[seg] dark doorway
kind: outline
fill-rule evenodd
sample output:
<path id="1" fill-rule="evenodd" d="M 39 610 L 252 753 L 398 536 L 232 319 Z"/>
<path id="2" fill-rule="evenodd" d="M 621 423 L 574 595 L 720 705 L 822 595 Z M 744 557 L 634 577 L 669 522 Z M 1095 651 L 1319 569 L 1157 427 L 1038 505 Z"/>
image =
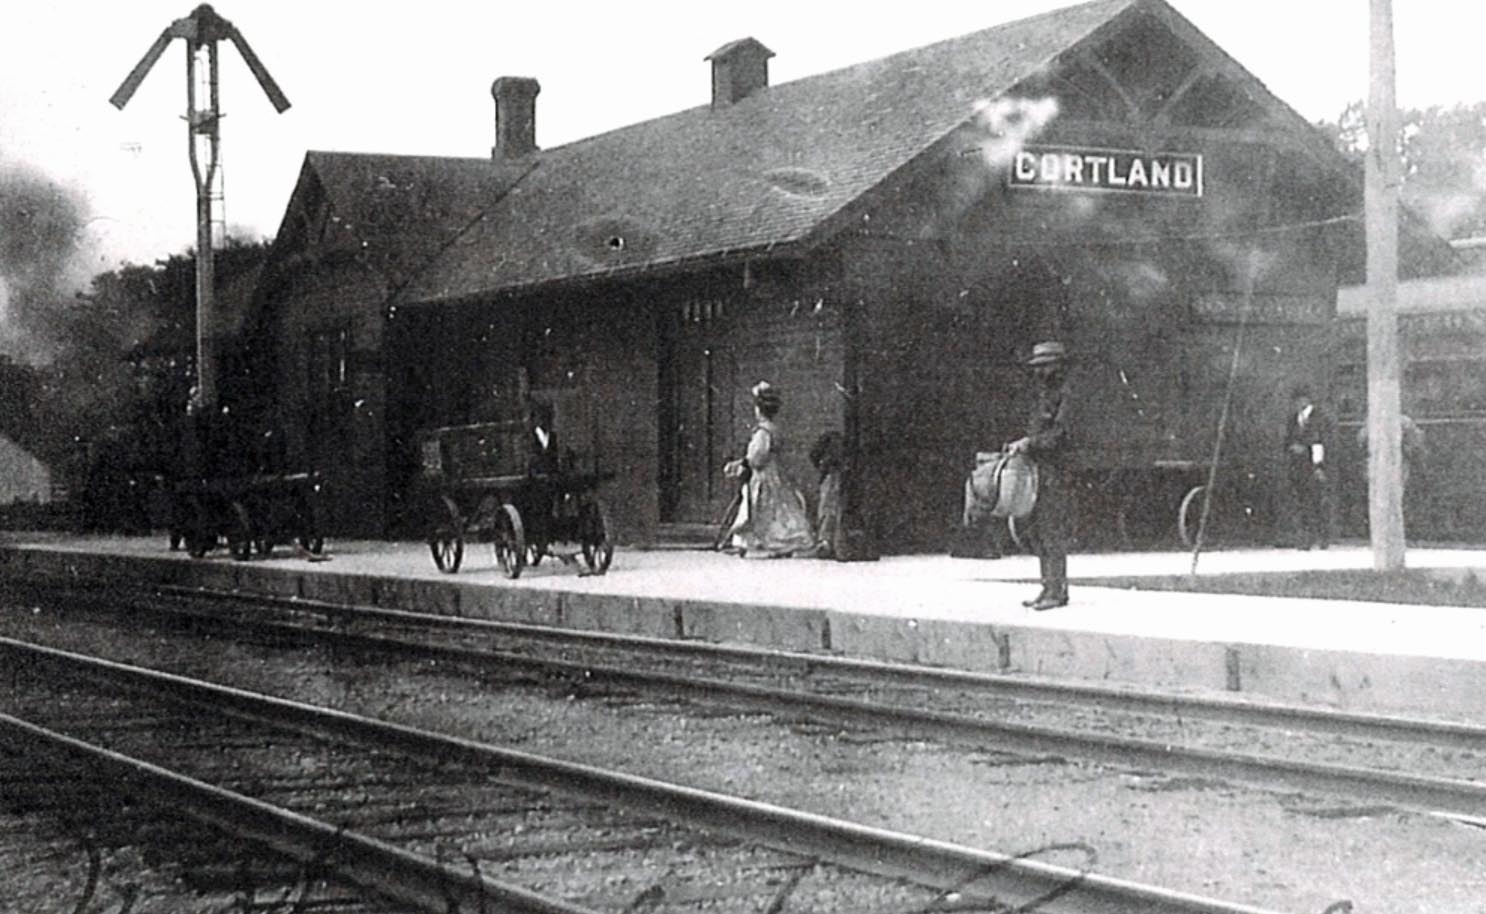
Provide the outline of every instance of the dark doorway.
<path id="1" fill-rule="evenodd" d="M 720 302 L 690 302 L 663 316 L 660 380 L 660 507 L 662 524 L 714 524 L 728 505 L 735 484 L 721 476 L 722 464 L 738 455 L 742 443 L 734 440 L 737 379 L 737 360 L 729 340 L 730 323 Z"/>

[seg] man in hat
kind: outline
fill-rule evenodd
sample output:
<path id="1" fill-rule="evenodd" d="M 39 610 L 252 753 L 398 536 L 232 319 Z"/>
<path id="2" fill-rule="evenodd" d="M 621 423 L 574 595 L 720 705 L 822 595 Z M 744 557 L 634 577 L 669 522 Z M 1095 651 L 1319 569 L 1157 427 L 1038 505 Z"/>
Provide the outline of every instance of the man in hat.
<path id="1" fill-rule="evenodd" d="M 1044 341 L 1036 344 L 1027 363 L 1035 378 L 1036 399 L 1029 423 L 1027 436 L 1007 445 L 1008 453 L 1024 453 L 1031 457 L 1038 470 L 1038 489 L 1036 502 L 1029 516 L 1027 534 L 1032 549 L 1039 558 L 1042 589 L 1037 597 L 1023 602 L 1037 612 L 1068 604 L 1067 555 L 1072 538 L 1074 511 L 1069 466 L 1069 399 L 1066 394 L 1067 350 L 1060 341 Z"/>

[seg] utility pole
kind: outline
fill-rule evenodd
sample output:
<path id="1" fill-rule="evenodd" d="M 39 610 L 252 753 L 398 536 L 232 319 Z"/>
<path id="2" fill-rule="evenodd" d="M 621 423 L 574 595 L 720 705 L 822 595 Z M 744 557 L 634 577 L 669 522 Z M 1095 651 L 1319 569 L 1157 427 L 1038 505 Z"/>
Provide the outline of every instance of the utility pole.
<path id="1" fill-rule="evenodd" d="M 1400 366 L 1397 321 L 1398 268 L 1398 225 L 1401 166 L 1398 148 L 1398 119 L 1395 101 L 1395 67 L 1391 0 L 1370 0 L 1370 87 L 1367 120 L 1369 146 L 1366 158 L 1365 214 L 1368 300 L 1367 332 L 1369 517 L 1374 569 L 1381 571 L 1400 570 L 1405 565 L 1405 541 L 1402 502 L 1400 392 Z"/>

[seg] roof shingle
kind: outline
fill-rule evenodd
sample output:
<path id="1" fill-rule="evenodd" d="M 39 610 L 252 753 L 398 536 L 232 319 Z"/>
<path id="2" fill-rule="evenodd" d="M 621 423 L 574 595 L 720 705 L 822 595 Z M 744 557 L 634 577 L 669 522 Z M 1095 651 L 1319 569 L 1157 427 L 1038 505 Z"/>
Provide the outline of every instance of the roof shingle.
<path id="1" fill-rule="evenodd" d="M 538 153 L 533 169 L 487 209 L 408 285 L 406 299 L 416 302 L 456 299 L 709 257 L 729 252 L 768 249 L 804 241 L 828 219 L 975 114 L 975 104 L 1002 94 L 1142 0 L 1097 0 L 820 75 L 768 87 L 722 109 L 701 106 Z"/>

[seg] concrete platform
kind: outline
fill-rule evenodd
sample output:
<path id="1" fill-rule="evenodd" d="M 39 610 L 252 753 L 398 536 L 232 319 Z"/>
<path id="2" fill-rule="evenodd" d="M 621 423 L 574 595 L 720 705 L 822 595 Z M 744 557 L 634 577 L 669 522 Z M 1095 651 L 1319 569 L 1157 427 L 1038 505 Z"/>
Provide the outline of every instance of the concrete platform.
<path id="1" fill-rule="evenodd" d="M 1025 555 L 990 561 L 907 555 L 859 565 L 813 560 L 750 561 L 701 551 L 619 551 L 607 576 L 587 576 L 550 559 L 513 582 L 501 574 L 488 547 L 470 547 L 460 574 L 439 574 L 422 543 L 333 542 L 329 561 L 313 563 L 287 556 L 237 563 L 220 552 L 200 561 L 166 550 L 164 538 L 85 537 L 0 533 L 0 573 L 168 583 L 659 637 L 740 643 L 966 669 L 1189 691 L 1224 692 L 1358 710 L 1404 712 L 1450 719 L 1486 721 L 1486 610 L 1352 601 L 1197 594 L 1077 586 L 1078 577 L 1186 574 L 1192 559 L 1185 553 L 1123 553 L 1072 556 L 1073 602 L 1066 608 L 1035 614 L 1019 604 L 1035 592 L 1036 560 Z M 1255 550 L 1205 553 L 1200 572 L 1368 568 L 1372 555 L 1360 546 L 1319 551 Z M 1486 568 L 1486 550 L 1412 549 L 1409 566 L 1454 570 Z"/>

